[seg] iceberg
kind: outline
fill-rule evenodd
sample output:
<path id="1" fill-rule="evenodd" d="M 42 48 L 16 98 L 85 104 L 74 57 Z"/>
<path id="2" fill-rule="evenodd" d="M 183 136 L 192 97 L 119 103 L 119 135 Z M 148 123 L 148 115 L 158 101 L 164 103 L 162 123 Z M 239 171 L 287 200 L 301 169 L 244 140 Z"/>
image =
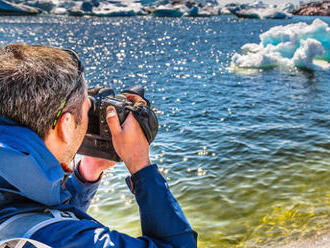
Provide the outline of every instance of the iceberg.
<path id="1" fill-rule="evenodd" d="M 288 13 L 292 13 L 292 11 L 297 7 L 293 4 L 291 3 L 288 3 L 284 4 L 281 8 L 282 10 L 288 12 Z"/>
<path id="2" fill-rule="evenodd" d="M 122 0 L 120 1 L 99 2 L 98 6 L 93 8 L 93 15 L 100 16 L 108 16 L 112 17 L 119 16 L 128 16 L 145 15 L 145 11 L 141 3 L 142 2 L 131 0 Z"/>
<path id="3" fill-rule="evenodd" d="M 48 13 L 60 15 L 68 14 L 74 16 L 124 16 L 147 15 L 151 15 L 159 17 L 180 17 L 184 16 L 191 17 L 203 17 L 216 16 L 222 14 L 226 14 L 231 13 L 225 8 L 221 8 L 219 4 L 216 0 L 194 1 L 196 0 L 77 0 L 73 1 L 69 0 L 15 0 L 16 2 L 20 2 L 40 9 Z"/>
<path id="4" fill-rule="evenodd" d="M 24 3 L 26 3 L 30 6 L 40 9 L 45 12 L 51 12 L 56 6 L 56 2 L 51 0 L 35 0 L 33 1 L 28 1 Z"/>
<path id="5" fill-rule="evenodd" d="M 232 11 L 232 15 L 233 14 L 240 18 L 260 19 L 287 19 L 292 18 L 292 15 L 291 14 L 276 8 L 272 8 L 274 9 L 251 9 L 236 11 Z"/>
<path id="6" fill-rule="evenodd" d="M 86 15 L 93 16 L 120 16 L 151 15 L 159 17 L 208 17 L 234 13 L 238 16 L 246 18 L 258 18 L 262 19 L 273 18 L 290 18 L 291 16 L 286 10 L 292 9 L 294 5 L 286 5 L 281 8 L 277 9 L 275 5 L 264 4 L 261 0 L 250 4 L 228 4 L 224 7 L 216 0 L 136 0 L 77 0 L 73 1 L 69 0 L 15 0 L 15 2 L 19 2 L 40 9 L 44 12 L 61 15 L 66 14 L 77 16 L 82 16 Z"/>
<path id="7" fill-rule="evenodd" d="M 181 17 L 184 15 L 184 11 L 182 11 L 180 7 L 176 7 L 170 4 L 166 4 L 168 5 L 162 5 L 156 8 L 152 13 L 153 16 L 158 17 Z"/>
<path id="8" fill-rule="evenodd" d="M 174 0 L 168 1 L 165 0 L 158 2 L 152 7 L 148 8 L 149 12 L 151 12 L 153 16 L 160 17 L 183 17 L 181 16 L 190 17 L 205 17 L 216 16 L 221 14 L 221 9 L 219 5 L 212 5 L 210 2 L 204 5 L 200 3 L 192 1 L 188 1 Z"/>
<path id="9" fill-rule="evenodd" d="M 205 16 L 203 17 L 212 16 L 217 16 L 221 14 L 222 14 L 222 10 L 220 6 L 214 5 L 210 3 L 207 3 L 206 5 L 202 7 L 199 11 L 199 15 L 197 16 Z"/>
<path id="10" fill-rule="evenodd" d="M 22 4 L 17 4 L 9 2 L 4 0 L 0 0 L 0 15 L 33 15 L 41 13 L 40 9 L 34 8 L 35 7 L 26 6 Z"/>
<path id="11" fill-rule="evenodd" d="M 240 18 L 261 19 L 285 19 L 292 18 L 292 16 L 287 10 L 293 6 L 289 5 L 285 5 L 282 9 L 277 7 L 278 6 L 274 5 L 265 4 L 261 1 L 257 1 L 251 4 L 237 4 L 233 3 L 231 4 L 227 4 L 226 7 L 233 15 L 235 15 Z"/>
<path id="12" fill-rule="evenodd" d="M 74 6 L 67 10 L 69 14 L 75 16 L 83 16 L 87 15 L 94 16 L 105 16 L 109 17 L 128 16 L 144 15 L 146 13 L 143 8 L 143 6 L 138 2 L 126 1 L 122 1 L 102 2 L 83 2 L 77 1 Z"/>
<path id="13" fill-rule="evenodd" d="M 137 14 L 134 9 L 133 9 L 129 7 L 119 7 L 112 5 L 107 7 L 102 8 L 98 8 L 93 10 L 93 15 L 98 16 L 119 17 L 120 16 L 136 16 Z"/>
<path id="14" fill-rule="evenodd" d="M 62 7 L 57 7 L 53 8 L 50 12 L 51 14 L 60 15 L 66 15 L 68 12 L 66 8 Z"/>
<path id="15" fill-rule="evenodd" d="M 242 54 L 235 53 L 232 58 L 231 66 L 234 68 L 263 68 L 286 67 L 294 67 L 311 70 L 322 69 L 330 70 L 330 28 L 328 24 L 319 19 L 315 19 L 311 25 L 302 22 L 283 26 L 282 25 L 274 27 L 259 36 L 261 41 L 259 44 L 246 44 L 241 48 L 243 52 Z M 317 60 L 322 60 L 322 63 L 317 63 Z"/>

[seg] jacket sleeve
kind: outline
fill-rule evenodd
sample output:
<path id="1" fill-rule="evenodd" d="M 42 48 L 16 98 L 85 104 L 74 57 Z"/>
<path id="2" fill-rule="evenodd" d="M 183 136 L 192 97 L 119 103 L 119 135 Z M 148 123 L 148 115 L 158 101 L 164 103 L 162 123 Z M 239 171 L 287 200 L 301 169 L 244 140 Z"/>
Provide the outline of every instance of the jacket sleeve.
<path id="1" fill-rule="evenodd" d="M 100 179 L 95 182 L 91 183 L 85 182 L 82 179 L 82 177 L 79 172 L 78 166 L 77 166 L 74 171 L 65 184 L 66 189 L 71 193 L 72 197 L 70 201 L 70 204 L 85 212 L 87 212 L 87 211 L 94 196 L 95 195 L 101 180 Z"/>
<path id="2" fill-rule="evenodd" d="M 132 182 L 133 182 L 136 199 L 139 206 L 142 231 L 143 235 L 154 238 L 158 240 L 162 240 L 176 247 L 186 247 L 188 248 L 197 247 L 197 233 L 192 229 L 178 203 L 170 191 L 167 183 L 160 173 L 159 173 L 157 165 L 151 165 L 139 171 L 130 177 Z"/>
<path id="3" fill-rule="evenodd" d="M 34 234 L 31 238 L 37 240 L 55 248 L 77 247 L 118 248 L 197 248 L 197 234 L 190 226 L 179 205 L 171 193 L 166 182 L 159 172 L 156 165 L 151 165 L 134 174 L 131 178 L 134 188 L 136 199 L 139 205 L 142 229 L 143 236 L 138 238 L 134 238 L 122 233 L 115 231 L 111 231 L 106 227 L 97 222 L 92 220 L 68 221 L 64 221 L 53 224 L 43 228 Z"/>
<path id="4" fill-rule="evenodd" d="M 151 237 L 143 236 L 138 238 L 134 238 L 120 232 L 108 230 L 109 228 L 91 220 L 85 220 L 75 221 L 69 220 L 55 223 L 41 229 L 32 236 L 31 239 L 41 242 L 53 248 L 93 248 L 175 248 L 171 245 L 159 240 L 155 240 Z M 181 246 L 185 248 L 189 246 Z"/>

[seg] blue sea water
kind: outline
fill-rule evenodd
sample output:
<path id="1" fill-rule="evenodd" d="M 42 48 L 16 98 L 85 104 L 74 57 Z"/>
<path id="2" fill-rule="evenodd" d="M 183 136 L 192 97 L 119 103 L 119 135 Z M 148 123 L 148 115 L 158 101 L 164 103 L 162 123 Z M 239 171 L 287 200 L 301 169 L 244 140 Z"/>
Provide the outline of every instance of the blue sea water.
<path id="1" fill-rule="evenodd" d="M 151 147 L 151 157 L 153 162 L 158 164 L 162 173 L 169 183 L 174 194 L 182 206 L 193 227 L 199 232 L 199 247 L 258 247 L 284 243 L 329 231 L 330 215 L 330 72 L 325 70 L 309 71 L 287 68 L 235 72 L 229 69 L 233 53 L 240 52 L 240 47 L 247 43 L 259 43 L 259 35 L 272 27 L 302 21 L 310 23 L 315 19 L 311 17 L 296 17 L 290 20 L 239 20 L 231 16 L 204 18 L 161 19 L 148 17 L 120 18 L 82 18 L 47 16 L 31 17 L 0 17 L 0 44 L 23 42 L 71 48 L 78 52 L 85 64 L 87 82 L 91 85 L 99 84 L 113 88 L 117 91 L 136 85 L 142 85 L 157 111 L 160 127 L 158 135 Z M 126 187 L 124 180 L 128 173 L 123 164 L 119 164 L 104 175 L 102 184 L 89 212 L 93 216 L 110 227 L 132 235 L 140 235 L 138 210 L 134 198 Z M 330 18 L 324 17 L 324 21 L 330 24 Z"/>

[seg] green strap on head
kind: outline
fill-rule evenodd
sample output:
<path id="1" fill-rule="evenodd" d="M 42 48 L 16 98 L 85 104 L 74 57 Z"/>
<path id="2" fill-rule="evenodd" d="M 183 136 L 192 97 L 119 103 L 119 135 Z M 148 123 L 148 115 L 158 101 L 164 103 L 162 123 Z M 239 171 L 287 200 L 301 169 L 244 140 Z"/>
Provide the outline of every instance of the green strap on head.
<path id="1" fill-rule="evenodd" d="M 52 129 L 55 129 L 55 127 L 58 121 L 58 119 L 60 116 L 66 104 L 66 100 L 64 101 L 63 101 L 60 107 L 60 109 L 57 114 L 52 126 Z"/>

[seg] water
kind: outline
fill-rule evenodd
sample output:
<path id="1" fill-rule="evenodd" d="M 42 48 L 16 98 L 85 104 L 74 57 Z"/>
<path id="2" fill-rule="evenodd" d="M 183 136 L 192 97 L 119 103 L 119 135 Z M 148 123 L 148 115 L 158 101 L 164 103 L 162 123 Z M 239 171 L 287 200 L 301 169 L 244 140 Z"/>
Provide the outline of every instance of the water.
<path id="1" fill-rule="evenodd" d="M 36 17 L 0 17 L 0 43 L 22 42 L 74 48 L 80 55 L 86 66 L 86 76 L 90 85 L 99 84 L 112 87 L 118 90 L 140 84 L 146 88 L 146 93 L 157 110 L 160 124 L 159 134 L 152 145 L 152 161 L 157 164 L 184 210 L 193 227 L 199 232 L 199 247 L 257 247 L 285 243 L 329 230 L 330 222 L 330 110 L 330 72 L 322 70 L 312 72 L 284 68 L 280 69 L 232 72 L 228 70 L 233 52 L 240 52 L 240 47 L 246 43 L 259 43 L 258 35 L 271 27 L 301 21 L 312 22 L 313 18 L 303 17 L 286 20 L 238 20 L 233 17 L 159 19 L 147 17 L 125 18 L 81 18 L 40 16 Z M 138 209 L 133 196 L 126 187 L 123 179 L 129 174 L 123 165 L 119 165 L 108 171 L 88 213 L 112 228 L 133 235 L 140 235 Z M 322 18 L 329 24 L 330 18 Z"/>

